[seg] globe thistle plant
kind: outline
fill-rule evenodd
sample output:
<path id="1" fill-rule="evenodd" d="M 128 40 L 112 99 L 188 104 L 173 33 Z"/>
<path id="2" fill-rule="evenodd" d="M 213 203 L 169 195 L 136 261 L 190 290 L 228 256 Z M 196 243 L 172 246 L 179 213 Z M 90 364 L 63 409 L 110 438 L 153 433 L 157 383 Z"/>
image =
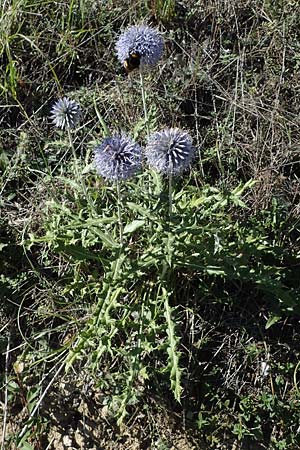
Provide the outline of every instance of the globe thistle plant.
<path id="1" fill-rule="evenodd" d="M 81 115 L 81 108 L 79 104 L 73 100 L 72 100 L 67 97 L 62 97 L 54 104 L 51 110 L 51 118 L 56 127 L 66 130 L 68 135 L 69 143 L 69 148 L 73 155 L 74 166 L 74 170 L 77 182 L 81 185 L 85 198 L 90 202 L 86 186 L 80 170 L 80 162 L 77 156 L 76 151 L 74 144 L 71 130 L 76 127 L 79 122 Z"/>
<path id="2" fill-rule="evenodd" d="M 74 128 L 78 123 L 80 119 L 81 113 L 81 109 L 79 104 L 72 100 L 67 97 L 63 97 L 57 101 L 54 105 L 51 110 L 51 118 L 56 127 L 64 129 L 67 128 L 67 129 Z"/>
<path id="3" fill-rule="evenodd" d="M 194 157 L 195 149 L 192 144 L 191 136 L 186 132 L 178 128 L 170 128 L 154 133 L 149 137 L 145 152 L 146 158 L 149 165 L 151 167 L 158 172 L 164 175 L 179 175 L 189 167 Z"/>
<path id="4" fill-rule="evenodd" d="M 144 114 L 148 137 L 150 133 L 148 116 L 146 102 L 146 96 L 143 77 L 143 69 L 153 66 L 158 62 L 162 55 L 164 46 L 162 37 L 161 36 L 157 29 L 144 25 L 136 25 L 128 28 L 121 34 L 116 44 L 117 57 L 128 73 L 135 69 L 142 69 L 139 71 L 140 75 L 141 90 Z"/>
<path id="5" fill-rule="evenodd" d="M 105 138 L 101 145 L 97 146 L 95 150 L 95 166 L 98 173 L 105 178 L 115 181 L 125 180 L 133 176 L 141 168 L 142 152 L 140 146 L 132 141 L 130 138 L 123 134 L 121 135 L 117 135 Z"/>
<path id="6" fill-rule="evenodd" d="M 134 68 L 140 67 L 151 66 L 155 65 L 161 57 L 163 52 L 163 41 L 161 36 L 157 29 L 144 25 L 139 25 L 135 26 L 132 26 L 126 29 L 120 36 L 116 44 L 117 55 L 120 62 L 126 67 L 126 63 L 130 72 L 130 58 L 135 58 L 136 60 Z"/>
<path id="7" fill-rule="evenodd" d="M 167 175 L 169 182 L 169 219 L 171 219 L 172 211 L 172 179 L 173 175 L 180 175 L 183 171 L 189 167 L 194 157 L 195 150 L 192 144 L 191 138 L 187 132 L 177 128 L 170 128 L 157 132 L 156 132 L 149 136 L 145 152 L 145 155 L 149 166 L 162 175 Z"/>
<path id="8" fill-rule="evenodd" d="M 95 152 L 94 164 L 98 173 L 105 178 L 116 182 L 118 203 L 117 202 L 118 212 L 118 216 L 120 239 L 120 244 L 123 245 L 123 227 L 121 215 L 121 206 L 120 183 L 122 180 L 126 180 L 135 175 L 141 166 L 142 158 L 142 151 L 139 145 L 132 141 L 128 136 L 123 134 L 105 138 L 102 143 L 96 147 Z"/>

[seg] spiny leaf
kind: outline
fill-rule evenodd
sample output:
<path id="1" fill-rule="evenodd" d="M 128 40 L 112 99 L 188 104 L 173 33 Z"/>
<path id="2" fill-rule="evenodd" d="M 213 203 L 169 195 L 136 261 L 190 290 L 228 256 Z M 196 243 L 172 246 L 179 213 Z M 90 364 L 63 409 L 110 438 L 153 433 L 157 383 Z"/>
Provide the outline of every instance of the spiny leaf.
<path id="1" fill-rule="evenodd" d="M 144 226 L 145 222 L 145 220 L 135 220 L 125 226 L 124 230 L 124 234 L 128 234 L 132 233 L 138 229 Z"/>
<path id="2" fill-rule="evenodd" d="M 179 361 L 180 353 L 177 349 L 178 338 L 175 333 L 175 326 L 171 316 L 171 309 L 169 305 L 168 296 L 167 291 L 163 287 L 163 295 L 165 298 L 164 304 L 165 310 L 164 316 L 165 316 L 167 324 L 168 346 L 167 350 L 168 356 L 168 367 L 170 374 L 171 389 L 174 395 L 175 399 L 179 402 L 181 401 L 181 396 L 182 388 L 180 383 L 182 370 L 179 367 Z"/>

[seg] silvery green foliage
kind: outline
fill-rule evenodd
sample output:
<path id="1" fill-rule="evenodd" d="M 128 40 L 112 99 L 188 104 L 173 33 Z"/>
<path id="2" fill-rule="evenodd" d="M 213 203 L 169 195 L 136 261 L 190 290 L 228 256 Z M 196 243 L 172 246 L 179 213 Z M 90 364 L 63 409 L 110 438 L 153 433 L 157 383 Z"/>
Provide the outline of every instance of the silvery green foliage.
<path id="1" fill-rule="evenodd" d="M 144 25 L 139 25 L 137 26 L 132 26 L 126 29 L 120 36 L 116 44 L 117 55 L 120 62 L 124 64 L 125 60 L 133 53 L 138 53 L 140 57 L 140 67 L 151 65 L 155 65 L 161 57 L 163 52 L 163 41 L 159 32 L 154 28 Z"/>
<path id="2" fill-rule="evenodd" d="M 134 142 L 128 137 L 125 135 L 116 135 L 114 136 L 105 138 L 101 145 L 97 146 L 95 150 L 95 156 L 94 161 L 97 172 L 102 176 L 113 181 L 125 180 L 135 175 L 141 166 L 142 156 L 142 151 L 139 145 Z"/>
<path id="3" fill-rule="evenodd" d="M 81 113 L 81 109 L 79 104 L 72 100 L 66 97 L 63 97 L 57 101 L 54 105 L 51 110 L 51 118 L 56 127 L 64 129 L 65 128 L 74 128 L 80 120 Z"/>
<path id="4" fill-rule="evenodd" d="M 170 128 L 154 133 L 149 137 L 145 152 L 146 158 L 149 165 L 151 167 L 161 174 L 166 174 L 179 175 L 186 169 L 189 167 L 194 157 L 195 149 L 192 145 L 192 141 L 190 135 L 186 132 L 177 128 Z"/>

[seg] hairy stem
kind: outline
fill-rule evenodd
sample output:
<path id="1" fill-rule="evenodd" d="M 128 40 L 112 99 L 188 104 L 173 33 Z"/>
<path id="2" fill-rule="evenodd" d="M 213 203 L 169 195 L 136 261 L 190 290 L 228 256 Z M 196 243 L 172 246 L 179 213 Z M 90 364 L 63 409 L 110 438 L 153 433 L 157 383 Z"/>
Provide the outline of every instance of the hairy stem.
<path id="1" fill-rule="evenodd" d="M 75 166 L 75 171 L 76 179 L 77 183 L 80 183 L 85 198 L 88 202 L 92 210 L 94 209 L 90 196 L 88 194 L 87 190 L 86 185 L 83 178 L 80 173 L 80 168 L 78 163 L 78 159 L 76 153 L 74 144 L 70 128 L 68 126 L 67 131 L 68 129 L 68 135 L 70 147 L 71 148 Z"/>
<path id="2" fill-rule="evenodd" d="M 172 189 L 172 173 L 173 172 L 169 171 L 168 180 L 168 191 L 169 209 L 169 227 L 172 217 L 172 206 L 173 202 Z"/>
<path id="3" fill-rule="evenodd" d="M 123 227 L 121 211 L 121 201 L 120 186 L 120 182 L 118 179 L 117 184 L 117 207 L 118 215 L 119 231 L 120 241 L 120 245 L 123 246 Z"/>
<path id="4" fill-rule="evenodd" d="M 140 71 L 140 79 L 142 98 L 143 106 L 144 116 L 147 132 L 147 134 L 148 138 L 150 134 L 150 130 L 148 116 L 146 100 L 146 95 L 144 83 L 144 79 L 142 71 Z"/>
<path id="5" fill-rule="evenodd" d="M 70 147 L 72 151 L 73 159 L 74 159 L 75 169 L 77 181 L 79 181 L 80 178 L 78 161 L 77 156 L 75 150 L 74 144 L 71 132 L 71 130 L 68 126 L 67 128 L 69 141 Z"/>

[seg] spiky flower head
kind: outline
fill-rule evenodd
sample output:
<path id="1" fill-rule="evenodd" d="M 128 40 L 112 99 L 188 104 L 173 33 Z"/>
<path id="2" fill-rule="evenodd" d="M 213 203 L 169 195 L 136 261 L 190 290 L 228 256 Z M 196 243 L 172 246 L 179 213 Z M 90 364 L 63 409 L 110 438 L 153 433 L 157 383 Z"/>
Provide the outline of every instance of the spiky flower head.
<path id="1" fill-rule="evenodd" d="M 56 127 L 64 129 L 65 128 L 74 128 L 80 120 L 81 113 L 81 109 L 79 104 L 72 100 L 67 97 L 63 97 L 57 101 L 54 105 L 51 110 L 51 118 Z"/>
<path id="2" fill-rule="evenodd" d="M 145 151 L 146 158 L 149 165 L 151 167 L 161 174 L 170 175 L 179 175 L 186 169 L 189 167 L 194 157 L 195 149 L 192 145 L 192 141 L 190 135 L 186 132 L 178 128 L 169 128 L 171 129 L 166 129 L 156 132 L 149 136 L 147 145 Z"/>
<path id="3" fill-rule="evenodd" d="M 96 147 L 94 161 L 97 172 L 102 176 L 113 181 L 125 180 L 133 176 L 141 168 L 142 155 L 142 151 L 139 145 L 132 141 L 128 136 L 122 134 L 105 138 L 102 143 Z"/>
<path id="4" fill-rule="evenodd" d="M 151 66 L 156 64 L 162 56 L 163 50 L 163 41 L 161 36 L 157 29 L 144 25 L 138 25 L 136 26 L 132 26 L 126 29 L 120 36 L 116 44 L 116 48 L 118 59 L 122 64 L 126 64 L 126 60 L 134 54 L 139 56 L 139 67 Z"/>

